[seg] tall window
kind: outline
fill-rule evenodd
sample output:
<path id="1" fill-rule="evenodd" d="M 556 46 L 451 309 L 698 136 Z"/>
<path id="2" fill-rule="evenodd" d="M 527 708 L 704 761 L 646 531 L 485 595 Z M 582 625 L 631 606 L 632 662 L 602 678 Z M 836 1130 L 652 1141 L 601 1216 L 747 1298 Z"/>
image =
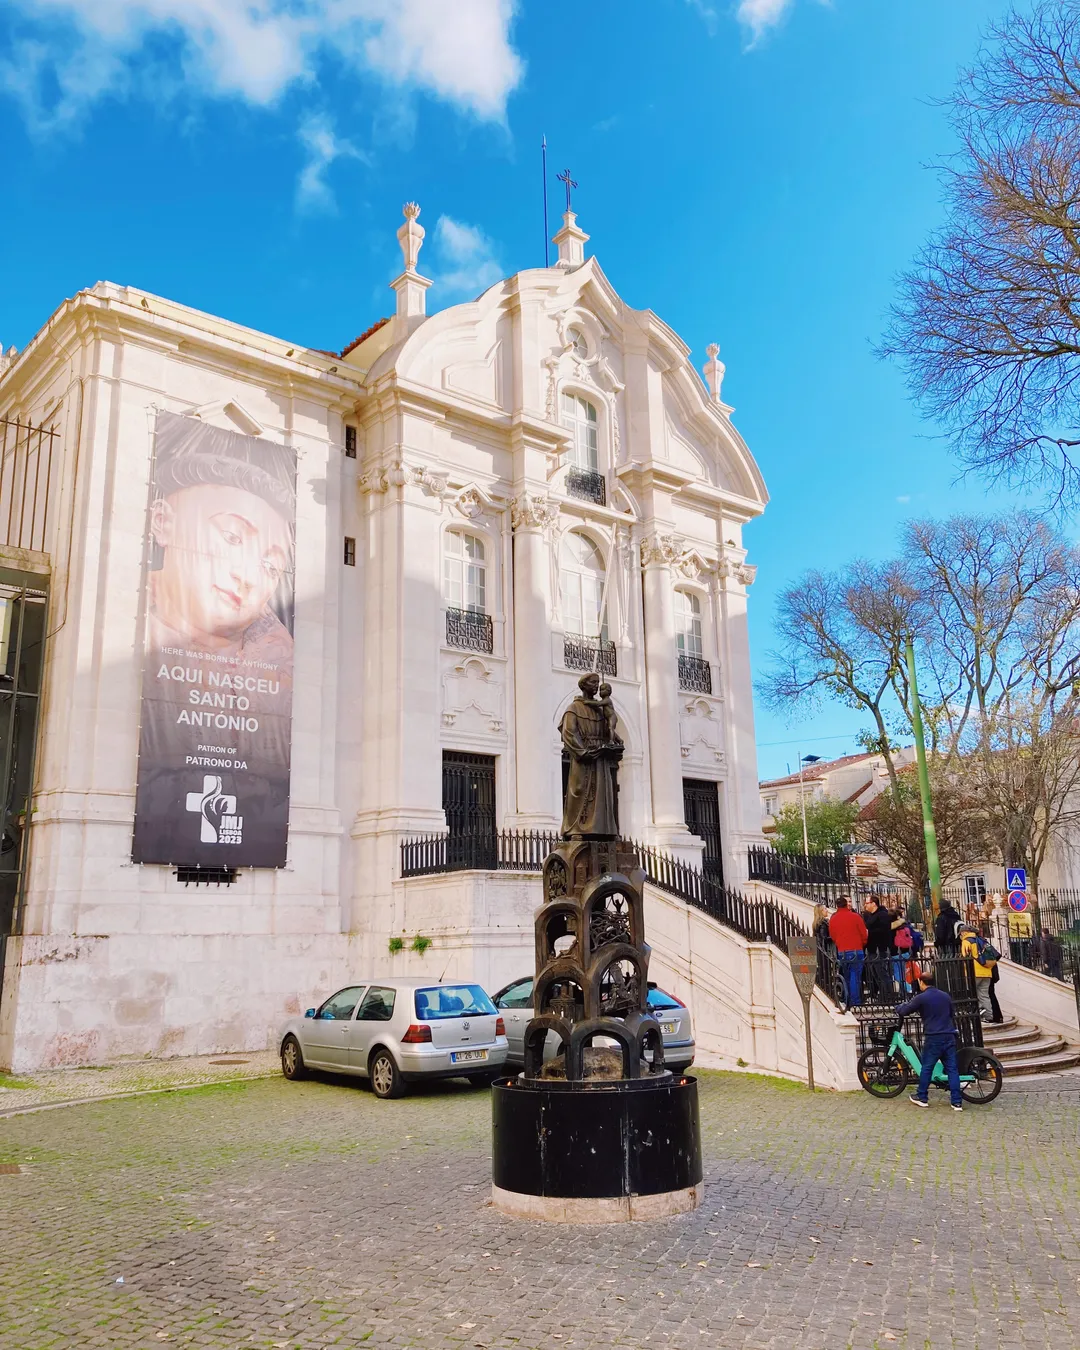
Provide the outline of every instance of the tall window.
<path id="1" fill-rule="evenodd" d="M 601 629 L 600 612 L 604 586 L 605 566 L 599 550 L 586 536 L 572 530 L 564 538 L 562 543 L 560 577 L 564 623 L 567 632 L 607 640 L 608 636 L 606 619 Z"/>
<path id="2" fill-rule="evenodd" d="M 486 612 L 486 576 L 485 553 L 483 543 L 473 535 L 455 530 L 447 533 L 444 560 L 444 597 L 448 605 L 461 610 L 482 614 Z"/>
<path id="3" fill-rule="evenodd" d="M 675 593 L 675 618 L 678 650 L 680 654 L 699 658 L 703 657 L 703 635 L 700 599 L 692 593 L 677 589 Z"/>
<path id="4" fill-rule="evenodd" d="M 571 463 L 576 468 L 593 472 L 598 472 L 598 425 L 596 408 L 584 398 L 565 392 L 562 397 L 562 425 L 573 433 L 573 444 L 571 452 Z"/>

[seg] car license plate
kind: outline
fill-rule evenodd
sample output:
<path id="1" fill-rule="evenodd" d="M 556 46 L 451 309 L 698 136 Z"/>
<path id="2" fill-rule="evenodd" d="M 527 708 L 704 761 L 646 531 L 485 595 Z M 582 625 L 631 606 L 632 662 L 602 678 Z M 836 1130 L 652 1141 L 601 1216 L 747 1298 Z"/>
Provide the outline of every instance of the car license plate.
<path id="1" fill-rule="evenodd" d="M 671 1021 L 661 1023 L 661 1030 L 663 1035 L 674 1035 L 678 1028 L 678 1023 Z"/>
<path id="2" fill-rule="evenodd" d="M 469 1062 L 486 1060 L 488 1053 L 486 1049 L 460 1051 L 451 1053 L 451 1063 L 455 1063 Z"/>

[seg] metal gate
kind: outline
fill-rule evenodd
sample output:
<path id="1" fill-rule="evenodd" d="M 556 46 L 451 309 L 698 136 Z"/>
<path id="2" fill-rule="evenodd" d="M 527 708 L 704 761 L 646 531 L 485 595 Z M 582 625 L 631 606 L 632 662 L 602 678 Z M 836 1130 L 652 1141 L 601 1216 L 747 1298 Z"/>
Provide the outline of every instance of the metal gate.
<path id="1" fill-rule="evenodd" d="M 702 863 L 703 874 L 723 885 L 723 849 L 720 824 L 718 785 L 713 781 L 683 779 L 684 819 L 690 832 L 703 840 L 705 845 Z"/>
<path id="2" fill-rule="evenodd" d="M 443 751 L 443 807 L 448 824 L 447 856 L 452 869 L 467 867 L 493 870 L 497 865 L 495 792 L 495 757 L 454 751 Z"/>
<path id="3" fill-rule="evenodd" d="M 0 569 L 0 789 L 0 995 L 3 983 L 3 959 L 7 936 L 21 932 L 38 722 L 38 709 L 43 669 L 46 634 L 47 593 L 42 580 L 30 577 Z"/>

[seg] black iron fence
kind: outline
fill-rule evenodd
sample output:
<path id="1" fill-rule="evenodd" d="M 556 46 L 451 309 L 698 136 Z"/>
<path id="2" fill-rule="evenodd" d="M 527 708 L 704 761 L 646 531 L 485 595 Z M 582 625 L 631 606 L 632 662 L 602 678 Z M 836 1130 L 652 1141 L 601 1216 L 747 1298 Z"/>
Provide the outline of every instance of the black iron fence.
<path id="1" fill-rule="evenodd" d="M 839 896 L 851 894 L 850 859 L 842 853 L 797 854 L 759 846 L 749 846 L 748 851 L 749 879 L 771 884 L 822 904 L 833 903 Z"/>
<path id="2" fill-rule="evenodd" d="M 927 948 L 915 957 L 908 954 L 875 957 L 846 962 L 834 952 L 823 953 L 825 967 L 832 972 L 834 1002 L 855 1014 L 859 1022 L 859 1054 L 889 1038 L 898 1021 L 895 1009 L 919 993 L 919 974 L 932 974 L 936 985 L 951 994 L 959 1044 L 967 1046 L 983 1046 L 983 1037 L 972 960 L 956 956 L 937 956 Z M 903 1020 L 904 1036 L 920 1051 L 923 1040 L 921 1018 L 917 1014 Z"/>
<path id="3" fill-rule="evenodd" d="M 529 831 L 476 831 L 451 834 L 436 834 L 409 837 L 401 841 L 401 869 L 403 878 L 469 870 L 503 870 L 539 872 L 546 857 L 561 841 L 555 832 Z"/>
<path id="4" fill-rule="evenodd" d="M 725 887 L 711 875 L 665 851 L 630 840 L 649 881 L 661 890 L 678 898 L 753 942 L 768 942 L 786 951 L 788 937 L 807 934 L 804 926 L 781 905 L 769 899 L 748 898 Z M 401 845 L 402 877 L 413 877 L 468 870 L 507 870 L 540 872 L 545 858 L 562 840 L 556 832 L 532 831 L 502 831 L 459 834 L 434 834 L 403 839 Z"/>
<path id="5" fill-rule="evenodd" d="M 568 473 L 566 482 L 567 494 L 602 506 L 606 504 L 606 484 L 604 476 L 597 471 L 572 467 Z"/>
<path id="6" fill-rule="evenodd" d="M 703 658 L 682 652 L 678 652 L 678 674 L 679 690 L 712 694 L 713 690 L 710 663 Z"/>
<path id="7" fill-rule="evenodd" d="M 60 438 L 56 427 L 34 426 L 30 420 L 0 418 L 0 543 L 29 550 L 48 551 L 57 484 L 59 464 L 53 464 Z"/>
<path id="8" fill-rule="evenodd" d="M 493 652 L 493 626 L 491 616 L 480 612 L 452 607 L 446 607 L 446 639 L 447 645 L 457 648 L 488 653 Z"/>
<path id="9" fill-rule="evenodd" d="M 615 646 L 613 641 L 576 634 L 567 633 L 564 638 L 564 664 L 568 670 L 595 671 L 603 675 L 617 676 L 617 659 Z"/>

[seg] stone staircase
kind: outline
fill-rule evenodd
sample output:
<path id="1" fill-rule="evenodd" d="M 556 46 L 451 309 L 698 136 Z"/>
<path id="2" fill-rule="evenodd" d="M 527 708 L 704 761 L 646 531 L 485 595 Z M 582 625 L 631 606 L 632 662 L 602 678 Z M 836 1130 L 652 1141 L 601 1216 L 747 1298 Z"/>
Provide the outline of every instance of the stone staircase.
<path id="1" fill-rule="evenodd" d="M 1033 1074 L 1054 1073 L 1080 1066 L 1080 1045 L 1071 1045 L 1055 1033 L 1043 1032 L 1038 1026 L 1018 1021 L 1016 1017 L 1007 1017 L 1001 1025 L 983 1025 L 983 1036 L 985 1047 L 1001 1061 L 1007 1077 Z"/>

